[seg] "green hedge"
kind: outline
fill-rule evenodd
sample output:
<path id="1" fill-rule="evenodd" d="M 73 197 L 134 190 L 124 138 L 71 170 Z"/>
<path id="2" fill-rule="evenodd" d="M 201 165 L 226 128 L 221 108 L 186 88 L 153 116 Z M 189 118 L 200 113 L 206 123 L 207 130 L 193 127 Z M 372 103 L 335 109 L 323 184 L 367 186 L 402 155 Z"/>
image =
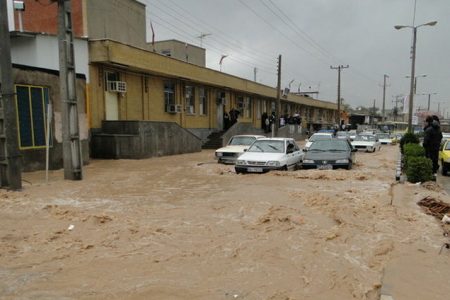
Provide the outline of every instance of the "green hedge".
<path id="1" fill-rule="evenodd" d="M 413 133 L 407 132 L 400 140 L 400 148 L 402 155 L 404 152 L 404 145 L 409 144 L 419 144 L 420 142 L 419 137 Z"/>
<path id="2" fill-rule="evenodd" d="M 425 151 L 424 147 L 419 144 L 411 143 L 407 143 L 409 144 L 405 144 L 403 148 L 404 149 L 404 153 L 403 151 L 405 157 L 409 157 L 414 156 L 414 157 L 425 156 Z"/>
<path id="3" fill-rule="evenodd" d="M 412 156 L 407 159 L 407 167 L 406 172 L 407 180 L 412 183 L 430 181 L 433 179 L 432 172 L 432 162 L 429 158 L 423 157 L 416 157 Z"/>

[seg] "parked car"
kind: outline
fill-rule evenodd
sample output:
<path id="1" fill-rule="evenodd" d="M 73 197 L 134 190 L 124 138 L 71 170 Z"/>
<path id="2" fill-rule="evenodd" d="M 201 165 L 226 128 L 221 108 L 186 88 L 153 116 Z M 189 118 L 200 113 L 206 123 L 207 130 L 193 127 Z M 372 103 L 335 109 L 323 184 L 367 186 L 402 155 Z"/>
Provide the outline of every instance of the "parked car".
<path id="1" fill-rule="evenodd" d="M 450 133 L 443 132 L 442 135 L 443 135 L 443 139 L 441 140 L 445 140 L 450 139 Z"/>
<path id="2" fill-rule="evenodd" d="M 350 136 L 348 131 L 338 131 L 336 134 L 336 138 L 339 139 L 350 140 Z"/>
<path id="3" fill-rule="evenodd" d="M 366 134 L 368 135 L 357 135 L 353 141 L 351 143 L 353 147 L 359 150 L 364 150 L 367 152 L 374 152 L 381 149 L 381 144 L 379 140 L 376 135 L 372 135 Z"/>
<path id="4" fill-rule="evenodd" d="M 236 173 L 245 173 L 249 172 L 260 173 L 266 172 L 272 170 L 284 170 L 295 169 L 300 166 L 304 155 L 303 151 L 299 147 L 292 138 L 262 138 L 256 140 L 247 151 L 242 154 L 236 161 L 235 168 Z"/>
<path id="5" fill-rule="evenodd" d="M 311 145 L 314 142 L 320 140 L 329 140 L 333 138 L 333 133 L 327 132 L 318 132 L 320 133 L 315 133 L 308 139 L 306 139 L 305 149 L 308 149 Z"/>
<path id="6" fill-rule="evenodd" d="M 351 169 L 355 160 L 355 153 L 358 149 L 353 148 L 349 140 L 343 139 L 334 139 L 330 140 L 321 140 L 313 143 L 304 156 L 302 164 L 302 168 L 310 168 L 325 169 L 342 168 Z"/>
<path id="7" fill-rule="evenodd" d="M 391 136 L 389 135 L 391 134 L 385 133 L 377 133 L 376 135 L 378 138 L 381 144 L 392 144 L 393 142 L 393 140 Z"/>
<path id="8" fill-rule="evenodd" d="M 450 168 L 450 139 L 447 139 L 441 146 L 439 154 L 439 160 L 441 163 L 441 167 L 442 175 L 446 175 Z"/>
<path id="9" fill-rule="evenodd" d="M 349 133 L 350 140 L 353 141 L 355 138 L 357 134 L 357 131 L 355 130 L 351 130 L 347 133 Z"/>
<path id="10" fill-rule="evenodd" d="M 261 138 L 265 138 L 265 136 L 259 135 L 236 135 L 231 138 L 226 146 L 218 149 L 215 152 L 215 156 L 219 163 L 234 164 L 236 160 L 244 151 L 248 149 L 253 142 L 257 139 Z"/>

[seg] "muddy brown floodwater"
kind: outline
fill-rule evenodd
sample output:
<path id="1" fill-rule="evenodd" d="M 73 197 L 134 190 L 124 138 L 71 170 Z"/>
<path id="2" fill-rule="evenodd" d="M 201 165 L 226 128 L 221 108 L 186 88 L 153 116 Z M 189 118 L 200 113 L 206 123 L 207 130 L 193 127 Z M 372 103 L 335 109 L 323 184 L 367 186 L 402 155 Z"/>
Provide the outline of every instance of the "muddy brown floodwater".
<path id="1" fill-rule="evenodd" d="M 449 203 L 449 196 L 437 185 L 396 184 L 394 170 L 399 148 L 385 145 L 379 153 L 357 153 L 357 162 L 352 170 L 305 170 L 236 175 L 232 166 L 217 164 L 213 159 L 213 151 L 140 160 L 93 160 L 84 170 L 84 181 L 64 181 L 62 170 L 50 172 L 50 181 L 46 185 L 44 172 L 24 173 L 24 189 L 20 192 L 0 191 L 0 299 L 284 299 L 378 299 L 386 284 L 399 295 L 413 295 L 406 299 L 445 299 L 450 293 L 450 249 L 437 255 L 445 240 L 438 220 L 426 214 L 414 203 L 427 195 Z"/>

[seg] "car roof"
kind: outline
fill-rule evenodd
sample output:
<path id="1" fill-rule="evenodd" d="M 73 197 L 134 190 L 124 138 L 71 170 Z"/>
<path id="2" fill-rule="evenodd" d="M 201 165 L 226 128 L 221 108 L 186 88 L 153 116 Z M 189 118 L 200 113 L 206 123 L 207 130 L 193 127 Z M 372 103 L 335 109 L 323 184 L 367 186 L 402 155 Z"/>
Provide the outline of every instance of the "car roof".
<path id="1" fill-rule="evenodd" d="M 232 136 L 232 138 L 237 137 L 255 137 L 260 138 L 258 137 L 262 138 L 266 138 L 265 136 L 261 135 L 253 135 L 247 134 L 245 135 L 236 135 Z"/>
<path id="2" fill-rule="evenodd" d="M 333 135 L 333 133 L 329 132 L 318 132 L 316 133 L 312 134 L 314 135 Z"/>
<path id="3" fill-rule="evenodd" d="M 262 141 L 267 140 L 280 141 L 293 140 L 292 138 L 277 137 L 271 138 L 266 137 L 265 138 L 257 139 L 259 140 L 257 141 L 262 140 Z"/>

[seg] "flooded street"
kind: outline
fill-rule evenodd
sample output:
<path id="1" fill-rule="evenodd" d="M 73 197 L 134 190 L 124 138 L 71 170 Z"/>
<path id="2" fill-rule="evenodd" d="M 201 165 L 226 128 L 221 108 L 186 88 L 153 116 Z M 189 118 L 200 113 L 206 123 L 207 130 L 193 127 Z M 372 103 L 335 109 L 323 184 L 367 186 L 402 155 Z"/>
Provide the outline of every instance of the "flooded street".
<path id="1" fill-rule="evenodd" d="M 140 160 L 93 160 L 85 169 L 85 179 L 79 182 L 63 181 L 63 170 L 51 172 L 50 182 L 46 185 L 44 172 L 24 173 L 24 190 L 20 192 L 0 191 L 0 299 L 7 299 L 329 299 L 378 299 L 385 284 L 384 279 L 389 280 L 389 291 L 405 297 L 396 299 L 445 299 L 450 292 L 450 250 L 438 251 L 446 240 L 438 220 L 424 213 L 415 203 L 426 195 L 450 203 L 449 195 L 438 185 L 396 184 L 395 179 L 395 162 L 398 156 L 398 146 L 383 146 L 380 152 L 372 153 L 357 153 L 357 162 L 352 170 L 300 170 L 289 172 L 276 171 L 265 174 L 235 174 L 233 166 L 217 164 L 213 159 L 213 151 Z"/>

